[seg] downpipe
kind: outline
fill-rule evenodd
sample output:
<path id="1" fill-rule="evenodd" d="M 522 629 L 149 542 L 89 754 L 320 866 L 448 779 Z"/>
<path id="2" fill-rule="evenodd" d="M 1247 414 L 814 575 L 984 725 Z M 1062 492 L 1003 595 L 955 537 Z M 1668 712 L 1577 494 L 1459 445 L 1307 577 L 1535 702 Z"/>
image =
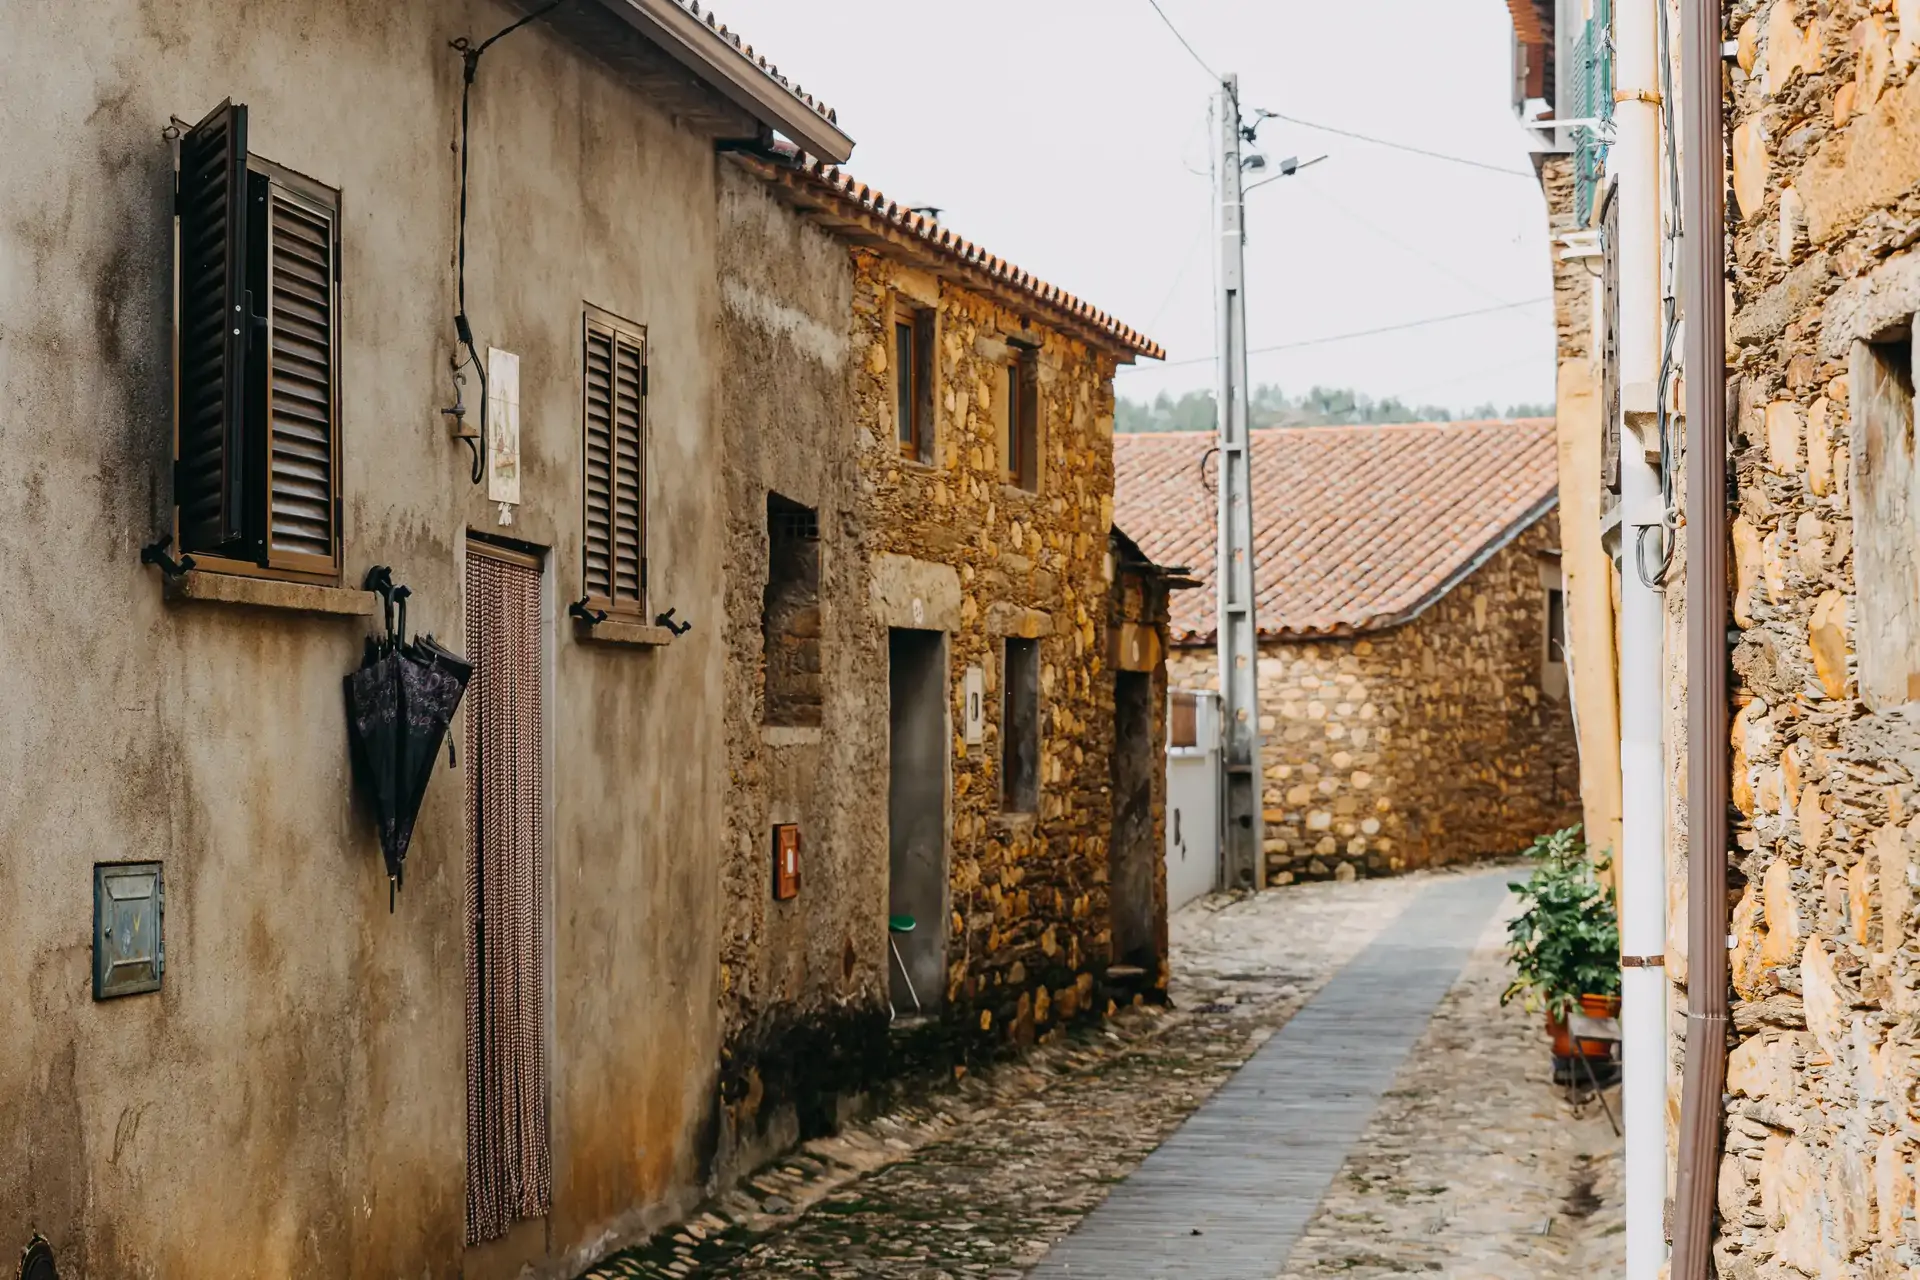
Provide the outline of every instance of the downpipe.
<path id="1" fill-rule="evenodd" d="M 1727 503 L 1725 393 L 1726 348 L 1724 202 L 1724 128 L 1721 0 L 1682 0 L 1682 195 L 1685 235 L 1681 289 L 1684 314 L 1686 575 L 1688 912 L 1688 1008 L 1674 1219 L 1673 1280 L 1708 1280 L 1710 1267 L 1727 1055 L 1728 985 L 1726 880 L 1729 801 Z"/>

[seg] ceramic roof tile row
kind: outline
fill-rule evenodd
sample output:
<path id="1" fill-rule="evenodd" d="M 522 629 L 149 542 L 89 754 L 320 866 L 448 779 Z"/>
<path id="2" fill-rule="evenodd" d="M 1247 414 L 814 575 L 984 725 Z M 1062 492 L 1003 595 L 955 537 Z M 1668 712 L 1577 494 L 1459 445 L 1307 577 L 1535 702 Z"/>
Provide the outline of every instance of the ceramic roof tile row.
<path id="1" fill-rule="evenodd" d="M 846 202 L 912 236 L 947 257 L 975 270 L 1095 329 L 1129 351 L 1153 359 L 1165 359 L 1163 347 L 1102 310 L 1041 279 L 959 235 L 932 218 L 913 211 L 839 168 L 790 147 L 780 148 L 790 162 L 791 172 L 819 191 Z"/>
<path id="2" fill-rule="evenodd" d="M 802 87 L 780 74 L 777 66 L 768 62 L 764 55 L 756 54 L 752 46 L 718 20 L 711 8 L 704 10 L 698 0 L 673 0 L 679 7 L 697 19 L 701 19 L 746 59 L 789 93 L 828 122 L 837 125 L 837 112 L 804 91 Z"/>
<path id="3" fill-rule="evenodd" d="M 1263 636 L 1359 633 L 1404 623 L 1446 592 L 1488 552 L 1511 538 L 1552 507 L 1557 491 L 1557 453 L 1552 419 L 1265 429 L 1253 431 L 1251 449 L 1255 523 L 1256 622 Z M 1210 644 L 1215 634 L 1215 435 L 1210 432 L 1116 434 L 1116 520 L 1158 564 L 1188 566 L 1206 588 L 1173 595 L 1173 630 L 1176 640 Z"/>

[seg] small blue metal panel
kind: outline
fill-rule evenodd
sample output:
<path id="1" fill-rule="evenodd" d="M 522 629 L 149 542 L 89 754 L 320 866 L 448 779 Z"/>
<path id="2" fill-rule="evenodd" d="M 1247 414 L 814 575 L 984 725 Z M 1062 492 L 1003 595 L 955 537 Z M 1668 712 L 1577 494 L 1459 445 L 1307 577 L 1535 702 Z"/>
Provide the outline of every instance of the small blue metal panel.
<path id="1" fill-rule="evenodd" d="M 164 895 L 161 863 L 96 864 L 95 868 L 94 997 L 101 1000 L 160 990 L 164 965 Z"/>

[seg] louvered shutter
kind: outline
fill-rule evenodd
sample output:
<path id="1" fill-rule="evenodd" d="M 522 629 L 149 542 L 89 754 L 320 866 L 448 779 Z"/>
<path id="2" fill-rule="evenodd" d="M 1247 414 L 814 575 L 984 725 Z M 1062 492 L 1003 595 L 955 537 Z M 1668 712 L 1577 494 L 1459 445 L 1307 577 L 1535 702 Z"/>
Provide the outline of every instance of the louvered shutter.
<path id="1" fill-rule="evenodd" d="M 177 179 L 178 239 L 176 265 L 176 391 L 175 492 L 180 546 L 186 551 L 212 553 L 232 548 L 242 537 L 244 520 L 245 414 L 247 332 L 246 279 L 248 257 L 247 108 L 228 101 L 182 137 Z"/>
<path id="2" fill-rule="evenodd" d="M 272 182 L 268 190 L 266 216 L 269 250 L 266 256 L 269 300 L 266 385 L 269 470 L 266 519 L 269 564 L 286 568 L 325 572 L 335 567 L 338 544 L 335 254 L 337 250 L 336 209 Z"/>
<path id="3" fill-rule="evenodd" d="M 616 612 L 642 614 L 645 593 L 646 391 L 645 338 L 638 333 L 588 317 L 585 327 L 584 447 L 584 592 L 593 604 Z"/>

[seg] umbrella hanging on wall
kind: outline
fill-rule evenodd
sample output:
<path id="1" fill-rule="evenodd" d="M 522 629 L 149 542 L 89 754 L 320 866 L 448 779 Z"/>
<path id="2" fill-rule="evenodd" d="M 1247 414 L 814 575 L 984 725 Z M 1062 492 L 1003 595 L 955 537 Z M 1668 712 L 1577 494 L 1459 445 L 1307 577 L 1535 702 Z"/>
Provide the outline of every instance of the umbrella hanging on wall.
<path id="1" fill-rule="evenodd" d="M 389 567 L 375 566 L 367 575 L 365 587 L 383 597 L 385 636 L 368 638 L 360 668 L 344 678 L 346 707 L 356 777 L 374 812 L 390 881 L 390 911 L 396 889 L 402 885 L 407 848 L 441 746 L 473 670 L 472 664 L 438 643 L 431 634 L 411 642 L 406 637 L 406 611 L 410 588 L 395 585 Z"/>

